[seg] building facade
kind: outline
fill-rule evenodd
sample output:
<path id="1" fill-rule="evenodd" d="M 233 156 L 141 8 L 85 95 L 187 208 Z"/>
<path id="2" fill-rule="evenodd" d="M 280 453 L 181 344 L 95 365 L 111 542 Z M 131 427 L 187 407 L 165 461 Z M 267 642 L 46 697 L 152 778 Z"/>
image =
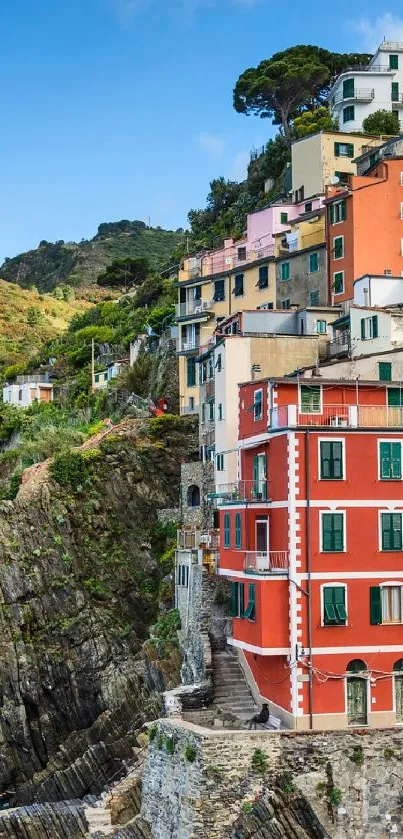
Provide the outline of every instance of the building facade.
<path id="1" fill-rule="evenodd" d="M 53 384 L 43 380 L 39 377 L 35 376 L 23 376 L 17 378 L 17 383 L 3 386 L 3 402 L 19 407 L 24 408 L 28 407 L 36 401 L 47 403 L 53 401 Z"/>
<path id="2" fill-rule="evenodd" d="M 325 381 L 306 384 L 295 380 L 274 380 L 249 383 L 240 387 L 240 473 L 237 485 L 217 498 L 220 514 L 219 574 L 231 582 L 233 627 L 228 643 L 238 649 L 246 671 L 261 697 L 286 726 L 301 729 L 400 725 L 403 721 L 403 547 L 402 538 L 403 492 L 402 475 L 403 417 L 400 405 L 391 409 L 388 384 Z M 254 405 L 262 398 L 261 421 L 254 421 Z M 392 381 L 390 389 L 395 392 L 398 384 Z"/>

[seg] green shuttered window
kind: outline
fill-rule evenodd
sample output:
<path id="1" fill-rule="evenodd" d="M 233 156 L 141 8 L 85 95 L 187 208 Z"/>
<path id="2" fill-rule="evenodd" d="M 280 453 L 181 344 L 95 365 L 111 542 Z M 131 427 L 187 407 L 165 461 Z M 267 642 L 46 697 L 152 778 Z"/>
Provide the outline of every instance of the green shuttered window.
<path id="1" fill-rule="evenodd" d="M 341 441 L 320 441 L 320 479 L 343 479 L 343 445 Z"/>
<path id="2" fill-rule="evenodd" d="M 340 552 L 344 551 L 344 518 L 343 514 L 337 513 L 322 513 L 322 552 Z"/>
<path id="3" fill-rule="evenodd" d="M 240 549 L 242 546 L 242 519 L 240 513 L 236 513 L 235 518 L 235 548 Z"/>
<path id="4" fill-rule="evenodd" d="M 300 390 L 300 413 L 320 413 L 321 409 L 321 388 L 318 386 L 309 386 L 301 385 Z"/>
<path id="5" fill-rule="evenodd" d="M 383 551 L 402 551 L 402 513 L 381 513 L 381 543 Z"/>
<path id="6" fill-rule="evenodd" d="M 285 262 L 281 264 L 281 281 L 286 281 L 290 279 L 290 264 L 289 262 Z"/>
<path id="7" fill-rule="evenodd" d="M 235 617 L 244 618 L 244 584 L 237 582 L 231 582 L 231 616 Z"/>
<path id="8" fill-rule="evenodd" d="M 317 252 L 316 252 L 309 254 L 309 273 L 315 273 L 319 271 L 319 256 Z"/>
<path id="9" fill-rule="evenodd" d="M 229 548 L 231 540 L 230 535 L 230 516 L 227 512 L 224 516 L 224 547 Z"/>
<path id="10" fill-rule="evenodd" d="M 347 621 L 345 590 L 344 586 L 327 586 L 323 588 L 323 622 L 325 626 L 332 625 L 346 625 Z"/>
<path id="11" fill-rule="evenodd" d="M 372 586 L 374 587 L 370 587 L 370 623 L 378 625 L 382 623 L 381 593 L 381 589 L 377 586 Z"/>
<path id="12" fill-rule="evenodd" d="M 256 618 L 256 596 L 255 598 L 256 591 L 255 584 L 248 584 L 248 603 L 246 608 L 244 612 L 244 618 L 254 621 Z"/>
<path id="13" fill-rule="evenodd" d="M 380 477 L 383 480 L 401 480 L 402 476 L 401 451 L 401 442 L 381 442 L 379 445 Z"/>
<path id="14" fill-rule="evenodd" d="M 196 361 L 194 357 L 187 358 L 187 386 L 192 387 L 196 385 Z"/>
<path id="15" fill-rule="evenodd" d="M 399 388 L 388 388 L 388 407 L 399 407 L 403 406 L 403 389 Z"/>
<path id="16" fill-rule="evenodd" d="M 378 366 L 379 370 L 379 381 L 392 381 L 392 364 L 387 362 L 379 362 Z"/>
<path id="17" fill-rule="evenodd" d="M 259 289 L 263 289 L 268 287 L 268 267 L 267 265 L 265 266 L 260 266 L 259 269 L 259 276 L 258 285 Z"/>

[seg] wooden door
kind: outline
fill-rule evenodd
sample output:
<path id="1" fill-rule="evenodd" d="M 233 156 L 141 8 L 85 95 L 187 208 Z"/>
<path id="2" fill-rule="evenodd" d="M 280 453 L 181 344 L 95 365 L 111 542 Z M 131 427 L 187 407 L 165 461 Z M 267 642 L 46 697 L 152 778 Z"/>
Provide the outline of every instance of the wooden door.
<path id="1" fill-rule="evenodd" d="M 355 676 L 349 676 L 347 679 L 347 707 L 348 725 L 366 725 L 368 721 L 367 712 L 367 679 Z"/>

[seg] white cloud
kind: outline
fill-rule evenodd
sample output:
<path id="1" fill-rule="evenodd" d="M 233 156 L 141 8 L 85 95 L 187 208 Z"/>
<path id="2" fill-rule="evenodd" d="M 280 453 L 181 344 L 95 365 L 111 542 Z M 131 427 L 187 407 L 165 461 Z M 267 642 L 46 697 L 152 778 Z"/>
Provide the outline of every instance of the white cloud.
<path id="1" fill-rule="evenodd" d="M 225 149 L 226 145 L 223 139 L 216 135 L 208 133 L 203 132 L 198 135 L 197 140 L 198 145 L 202 150 L 206 152 L 212 157 L 218 157 L 222 155 Z"/>
<path id="2" fill-rule="evenodd" d="M 250 161 L 250 152 L 242 151 L 237 153 L 230 164 L 227 175 L 228 179 L 240 182 L 241 181 L 245 180 L 247 173 L 247 168 Z"/>
<path id="3" fill-rule="evenodd" d="M 369 52 L 374 52 L 384 38 L 387 40 L 403 42 L 403 19 L 396 16 L 389 12 L 387 12 L 373 20 L 365 17 L 350 21 L 350 28 L 360 35 L 361 40 L 361 44 L 360 48 Z"/>

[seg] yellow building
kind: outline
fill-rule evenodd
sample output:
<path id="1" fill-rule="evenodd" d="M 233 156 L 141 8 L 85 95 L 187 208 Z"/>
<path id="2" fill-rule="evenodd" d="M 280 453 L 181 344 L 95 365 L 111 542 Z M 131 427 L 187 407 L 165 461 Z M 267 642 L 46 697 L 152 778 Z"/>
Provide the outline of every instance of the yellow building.
<path id="1" fill-rule="evenodd" d="M 370 148 L 378 148 L 387 138 L 368 135 L 338 132 L 319 132 L 296 141 L 292 145 L 292 192 L 294 202 L 299 203 L 317 195 L 324 195 L 326 186 L 332 184 L 337 176 L 342 181 L 350 174 L 357 174 L 356 166 L 354 159 Z"/>

